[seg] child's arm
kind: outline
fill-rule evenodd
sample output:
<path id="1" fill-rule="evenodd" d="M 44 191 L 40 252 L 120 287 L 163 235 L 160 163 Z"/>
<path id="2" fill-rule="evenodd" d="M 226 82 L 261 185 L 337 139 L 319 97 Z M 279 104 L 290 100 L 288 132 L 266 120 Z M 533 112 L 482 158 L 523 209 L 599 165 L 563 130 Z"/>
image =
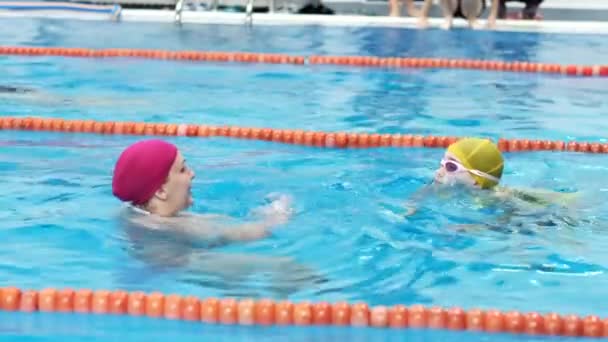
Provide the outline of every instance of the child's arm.
<path id="1" fill-rule="evenodd" d="M 405 203 L 405 207 L 406 211 L 404 215 L 405 217 L 414 215 L 417 211 L 417 207 L 418 203 L 424 199 L 427 195 L 431 188 L 431 185 L 426 185 L 414 193 Z"/>
<path id="2" fill-rule="evenodd" d="M 496 27 L 496 22 L 499 6 L 499 0 L 492 0 L 492 2 L 489 16 L 488 17 L 487 24 L 488 28 L 492 28 L 492 29 Z"/>

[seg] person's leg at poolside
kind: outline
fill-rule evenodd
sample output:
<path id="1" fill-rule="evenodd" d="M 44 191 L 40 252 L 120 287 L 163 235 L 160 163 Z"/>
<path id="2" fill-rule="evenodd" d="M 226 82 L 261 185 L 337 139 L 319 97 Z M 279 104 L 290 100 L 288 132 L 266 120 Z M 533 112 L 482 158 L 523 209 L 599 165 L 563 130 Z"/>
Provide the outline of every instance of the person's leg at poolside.
<path id="1" fill-rule="evenodd" d="M 408 15 L 412 17 L 420 17 L 422 11 L 417 9 L 415 3 L 414 5 L 414 0 L 404 0 Z"/>
<path id="2" fill-rule="evenodd" d="M 444 24 L 442 24 L 441 28 L 448 30 L 452 28 L 454 14 L 459 10 L 460 0 L 441 0 L 441 6 L 442 10 L 445 20 Z"/>
<path id="3" fill-rule="evenodd" d="M 487 21 L 487 27 L 491 29 L 495 28 L 496 24 L 496 21 L 497 17 L 501 18 L 500 16 L 500 12 L 501 10 L 504 6 L 504 0 L 491 0 L 491 6 Z"/>
<path id="4" fill-rule="evenodd" d="M 397 17 L 401 16 L 401 6 L 404 5 L 406 6 L 408 16 L 415 17 L 420 17 L 421 12 L 417 10 L 413 0 L 389 0 L 389 16 Z M 402 3 L 405 2 L 405 4 Z"/>
<path id="5" fill-rule="evenodd" d="M 419 11 L 416 11 L 417 16 L 419 19 L 418 26 L 421 28 L 427 28 L 428 26 L 428 14 L 432 5 L 433 1 L 434 0 L 425 0 L 421 7 Z M 414 7 L 413 3 L 412 2 L 412 7 Z"/>
<path id="6" fill-rule="evenodd" d="M 389 0 L 389 16 L 394 17 L 400 17 L 401 13 L 400 9 L 401 5 L 400 1 L 398 0 Z"/>

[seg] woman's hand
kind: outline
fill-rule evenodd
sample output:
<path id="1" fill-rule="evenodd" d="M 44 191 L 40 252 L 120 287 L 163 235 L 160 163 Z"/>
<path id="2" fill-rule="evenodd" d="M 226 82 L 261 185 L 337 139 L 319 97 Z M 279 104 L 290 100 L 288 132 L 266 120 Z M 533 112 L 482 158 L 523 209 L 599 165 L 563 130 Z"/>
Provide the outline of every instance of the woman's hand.
<path id="1" fill-rule="evenodd" d="M 292 204 L 293 200 L 289 195 L 273 193 L 268 195 L 267 199 L 271 201 L 270 203 L 255 210 L 255 214 L 259 215 L 266 222 L 272 225 L 281 225 L 287 223 L 293 214 L 294 210 L 293 211 Z"/>

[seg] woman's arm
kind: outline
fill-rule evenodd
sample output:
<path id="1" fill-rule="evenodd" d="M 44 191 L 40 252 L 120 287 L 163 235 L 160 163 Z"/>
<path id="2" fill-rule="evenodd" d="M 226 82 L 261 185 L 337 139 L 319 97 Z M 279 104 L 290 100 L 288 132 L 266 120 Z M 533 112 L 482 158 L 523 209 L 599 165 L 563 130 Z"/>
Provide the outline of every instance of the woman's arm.
<path id="1" fill-rule="evenodd" d="M 286 196 L 278 196 L 274 201 L 267 205 L 256 209 L 254 212 L 256 218 L 245 222 L 239 222 L 231 217 L 215 214 L 185 214 L 177 217 L 167 218 L 155 218 L 155 220 L 162 220 L 162 223 L 157 222 L 156 227 L 161 226 L 187 236 L 190 239 L 207 241 L 216 244 L 221 244 L 233 242 L 253 241 L 267 237 L 273 229 L 288 222 L 293 213 L 291 206 L 291 199 Z"/>

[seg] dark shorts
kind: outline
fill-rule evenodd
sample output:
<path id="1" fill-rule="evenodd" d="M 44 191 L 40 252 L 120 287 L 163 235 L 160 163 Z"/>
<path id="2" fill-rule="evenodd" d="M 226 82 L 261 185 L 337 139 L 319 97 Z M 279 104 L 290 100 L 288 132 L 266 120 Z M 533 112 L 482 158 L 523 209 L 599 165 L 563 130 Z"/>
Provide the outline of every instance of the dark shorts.
<path id="1" fill-rule="evenodd" d="M 539 7 L 544 0 L 502 0 L 499 2 L 498 17 L 500 19 L 505 19 L 507 15 L 507 11 L 506 4 L 508 2 L 518 2 L 526 4 L 522 12 L 522 19 L 534 19 L 537 13 Z"/>
<path id="2" fill-rule="evenodd" d="M 462 11 L 462 0 L 458 0 L 458 3 L 456 9 L 453 14 L 454 17 L 458 18 L 462 18 L 466 19 Z M 478 18 L 482 16 L 486 9 L 486 1 L 484 0 L 478 0 L 481 4 L 481 8 L 479 12 L 476 16 Z"/>

